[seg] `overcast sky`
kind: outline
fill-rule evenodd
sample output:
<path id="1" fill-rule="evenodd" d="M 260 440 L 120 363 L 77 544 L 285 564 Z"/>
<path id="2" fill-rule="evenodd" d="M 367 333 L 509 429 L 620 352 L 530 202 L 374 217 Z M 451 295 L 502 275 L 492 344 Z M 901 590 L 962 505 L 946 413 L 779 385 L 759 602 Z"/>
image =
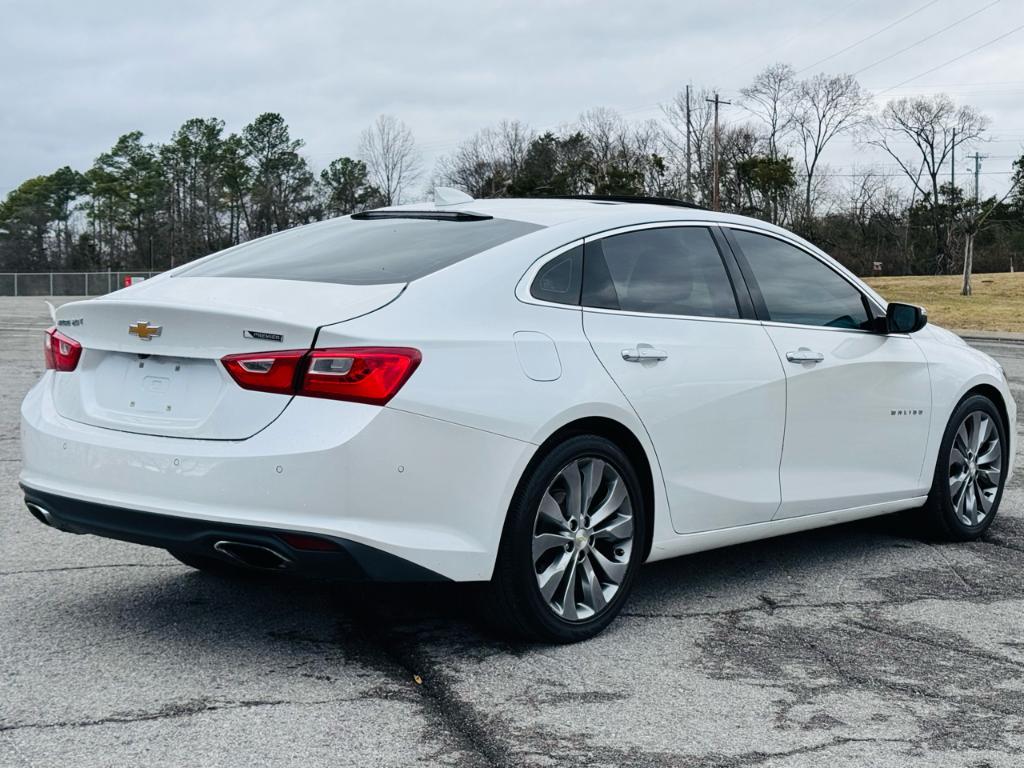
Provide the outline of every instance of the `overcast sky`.
<path id="1" fill-rule="evenodd" d="M 27 178 L 67 165 L 83 170 L 121 134 L 138 128 L 151 141 L 165 141 L 186 118 L 218 116 L 235 132 L 262 111 L 283 113 L 316 170 L 337 156 L 356 154 L 359 132 L 380 113 L 394 113 L 412 127 L 428 168 L 461 139 L 504 118 L 519 118 L 538 128 L 556 127 L 595 105 L 615 108 L 631 120 L 647 119 L 687 83 L 718 88 L 728 100 L 765 65 L 784 60 L 801 70 L 877 32 L 875 36 L 806 71 L 853 72 L 882 102 L 897 95 L 946 91 L 992 118 L 991 141 L 975 149 L 991 156 L 983 162 L 982 192 L 1005 188 L 1011 161 L 1024 151 L 1024 29 L 908 83 L 901 83 L 1024 25 L 1024 0 L 830 0 L 615 2 L 554 1 L 336 2 L 204 1 L 163 2 L 0 0 L 0 196 Z M 840 174 L 873 157 L 844 139 L 825 153 L 833 173 Z M 960 160 L 956 173 L 966 173 L 968 161 Z M 729 118 L 740 115 L 738 107 L 728 107 Z"/>

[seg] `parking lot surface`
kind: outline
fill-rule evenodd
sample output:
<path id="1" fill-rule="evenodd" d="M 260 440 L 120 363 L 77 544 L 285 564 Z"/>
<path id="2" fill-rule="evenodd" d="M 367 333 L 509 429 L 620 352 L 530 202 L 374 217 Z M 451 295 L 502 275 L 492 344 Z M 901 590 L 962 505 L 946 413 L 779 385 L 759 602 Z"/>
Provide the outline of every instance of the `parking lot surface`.
<path id="1" fill-rule="evenodd" d="M 42 300 L 0 298 L 0 766 L 518 766 L 522 765 L 759 766 L 1021 766 L 1024 762 L 1024 474 L 1019 469 L 1005 492 L 999 516 L 984 541 L 966 546 L 925 543 L 907 525 L 885 518 L 740 546 L 646 566 L 624 614 L 600 638 L 578 645 L 557 647 L 507 643 L 476 624 L 467 587 L 347 587 L 278 580 L 225 581 L 187 569 L 162 551 L 47 529 L 27 514 L 19 490 L 18 403 L 43 371 L 41 334 L 49 318 Z M 985 343 L 980 346 L 1003 363 L 1019 403 L 1024 403 L 1024 345 Z"/>

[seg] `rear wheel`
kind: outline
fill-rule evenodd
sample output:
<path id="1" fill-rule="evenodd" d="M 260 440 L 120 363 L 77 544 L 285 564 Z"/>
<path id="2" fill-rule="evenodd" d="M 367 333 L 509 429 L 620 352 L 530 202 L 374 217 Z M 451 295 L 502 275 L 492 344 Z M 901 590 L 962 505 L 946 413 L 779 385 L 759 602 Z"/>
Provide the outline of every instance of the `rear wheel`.
<path id="1" fill-rule="evenodd" d="M 1001 499 L 1007 468 L 1008 444 L 1001 416 L 990 399 L 980 394 L 965 398 L 953 413 L 945 431 L 938 455 L 933 483 L 927 502 L 923 510 L 931 533 L 941 538 L 954 541 L 970 541 L 979 538 L 993 522 Z"/>
<path id="2" fill-rule="evenodd" d="M 625 453 L 612 442 L 596 435 L 573 436 L 549 452 L 525 477 L 513 499 L 488 596 L 488 613 L 503 629 L 525 637 L 556 642 L 572 642 L 592 637 L 604 629 L 622 609 L 642 560 L 647 524 L 638 477 Z"/>

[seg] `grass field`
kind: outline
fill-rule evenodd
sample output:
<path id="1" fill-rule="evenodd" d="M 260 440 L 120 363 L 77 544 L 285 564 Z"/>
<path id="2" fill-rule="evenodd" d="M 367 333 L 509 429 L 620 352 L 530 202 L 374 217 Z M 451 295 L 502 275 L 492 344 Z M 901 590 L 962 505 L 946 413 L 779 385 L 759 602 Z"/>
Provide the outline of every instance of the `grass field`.
<path id="1" fill-rule="evenodd" d="M 872 278 L 865 280 L 886 299 L 922 305 L 927 309 L 930 321 L 950 329 L 997 331 L 1024 333 L 1024 272 L 1009 273 L 975 274 L 972 278 L 973 296 L 965 297 L 960 295 L 962 276 L 928 276 Z"/>

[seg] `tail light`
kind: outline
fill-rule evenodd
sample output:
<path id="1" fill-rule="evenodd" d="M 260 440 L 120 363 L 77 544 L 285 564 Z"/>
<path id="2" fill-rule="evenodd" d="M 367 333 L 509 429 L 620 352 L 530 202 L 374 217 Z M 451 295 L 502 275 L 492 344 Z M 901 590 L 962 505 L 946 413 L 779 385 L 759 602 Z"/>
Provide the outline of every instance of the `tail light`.
<path id="1" fill-rule="evenodd" d="M 81 344 L 61 333 L 54 327 L 46 331 L 44 339 L 44 356 L 46 369 L 67 372 L 75 370 L 79 361 L 82 351 Z"/>
<path id="2" fill-rule="evenodd" d="M 307 350 L 294 350 L 269 353 L 228 355 L 221 360 L 230 375 L 242 388 L 259 391 L 284 394 L 295 394 L 295 384 L 299 367 L 307 354 Z"/>
<path id="3" fill-rule="evenodd" d="M 378 405 L 384 405 L 398 392 L 420 363 L 421 355 L 417 349 L 396 347 L 354 347 L 230 355 L 223 358 L 222 362 L 230 375 L 243 388 L 266 392 L 341 400 Z"/>

